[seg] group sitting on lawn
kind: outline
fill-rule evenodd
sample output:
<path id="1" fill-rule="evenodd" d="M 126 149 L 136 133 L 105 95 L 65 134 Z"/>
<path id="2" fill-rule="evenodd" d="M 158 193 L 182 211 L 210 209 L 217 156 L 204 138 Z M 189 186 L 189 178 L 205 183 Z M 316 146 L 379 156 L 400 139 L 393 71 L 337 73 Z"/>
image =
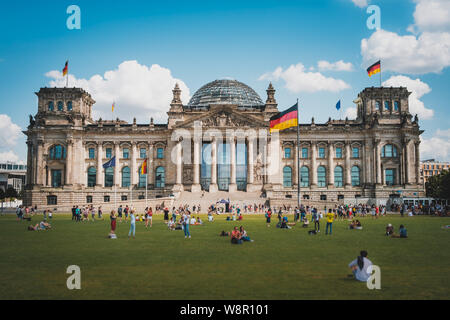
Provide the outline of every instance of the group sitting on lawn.
<path id="1" fill-rule="evenodd" d="M 352 220 L 351 224 L 349 226 L 350 229 L 355 230 L 362 230 L 362 226 L 360 221 L 358 220 Z"/>
<path id="2" fill-rule="evenodd" d="M 400 225 L 399 230 L 399 234 L 396 234 L 394 231 L 394 227 L 391 225 L 393 224 L 388 224 L 386 228 L 386 236 L 390 236 L 393 238 L 407 238 L 407 229 L 403 226 L 405 225 Z"/>
<path id="3" fill-rule="evenodd" d="M 238 230 L 238 227 L 234 227 L 234 228 L 230 235 L 232 244 L 241 244 L 245 241 L 249 242 L 253 242 L 253 240 L 249 238 L 249 237 L 247 233 L 244 229 L 242 225 Z M 223 233 L 220 235 L 227 234 L 227 233 L 222 232 Z"/>

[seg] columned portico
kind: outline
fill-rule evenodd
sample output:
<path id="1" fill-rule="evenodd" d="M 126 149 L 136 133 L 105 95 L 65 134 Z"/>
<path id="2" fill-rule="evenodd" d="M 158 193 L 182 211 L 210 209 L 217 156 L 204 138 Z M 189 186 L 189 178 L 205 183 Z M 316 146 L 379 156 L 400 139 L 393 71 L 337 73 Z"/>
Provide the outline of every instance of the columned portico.
<path id="1" fill-rule="evenodd" d="M 199 192 L 201 191 L 200 178 L 200 167 L 201 163 L 200 162 L 201 156 L 200 151 L 201 153 L 201 137 L 194 137 L 193 141 L 194 143 L 193 170 L 193 184 L 191 190 L 193 192 Z"/>
<path id="2" fill-rule="evenodd" d="M 209 191 L 210 193 L 214 193 L 218 191 L 217 178 L 217 139 L 215 136 L 212 138 L 211 145 L 211 182 L 209 187 Z"/>
<path id="3" fill-rule="evenodd" d="M 231 150 L 230 155 L 231 159 L 230 164 L 231 174 L 230 172 L 230 177 L 229 192 L 233 192 L 237 191 L 236 176 L 236 139 L 234 136 L 229 141 Z"/>

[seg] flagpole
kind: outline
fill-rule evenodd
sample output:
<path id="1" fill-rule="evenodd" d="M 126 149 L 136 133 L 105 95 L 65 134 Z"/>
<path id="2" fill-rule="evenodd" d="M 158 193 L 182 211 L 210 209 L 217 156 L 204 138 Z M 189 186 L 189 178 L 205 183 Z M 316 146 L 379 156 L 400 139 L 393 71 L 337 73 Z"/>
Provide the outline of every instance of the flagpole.
<path id="1" fill-rule="evenodd" d="M 301 180 L 300 169 L 300 141 L 299 122 L 299 101 L 297 98 L 297 202 L 298 210 L 300 210 L 300 184 Z"/>
<path id="2" fill-rule="evenodd" d="M 146 207 L 148 207 L 148 173 L 146 173 L 146 191 L 145 195 L 146 199 Z"/>
<path id="3" fill-rule="evenodd" d="M 381 61 L 380 64 L 380 89 L 382 86 L 382 74 Z"/>

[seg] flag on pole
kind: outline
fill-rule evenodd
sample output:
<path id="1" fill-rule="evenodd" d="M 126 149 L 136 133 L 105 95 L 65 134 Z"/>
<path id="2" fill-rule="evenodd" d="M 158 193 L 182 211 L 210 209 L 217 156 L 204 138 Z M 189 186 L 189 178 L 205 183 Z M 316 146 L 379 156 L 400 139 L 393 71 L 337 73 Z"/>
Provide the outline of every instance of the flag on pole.
<path id="1" fill-rule="evenodd" d="M 68 61 L 66 61 L 65 66 L 62 72 L 64 77 L 65 76 L 68 74 Z"/>
<path id="2" fill-rule="evenodd" d="M 276 131 L 280 131 L 288 128 L 298 126 L 298 101 L 295 105 L 288 109 L 270 118 L 270 132 Z"/>
<path id="3" fill-rule="evenodd" d="M 370 66 L 367 70 L 369 77 L 380 72 L 381 72 L 381 61 L 377 61 L 377 62 Z"/>
<path id="4" fill-rule="evenodd" d="M 140 174 L 143 175 L 147 174 L 147 165 L 148 167 L 147 163 L 148 162 L 147 160 L 149 159 L 146 159 L 143 163 L 140 170 Z"/>
<path id="5" fill-rule="evenodd" d="M 116 159 L 115 155 L 112 159 L 107 162 L 108 163 L 103 164 L 103 168 L 106 169 L 111 167 L 115 167 L 116 165 L 115 161 Z"/>
<path id="6" fill-rule="evenodd" d="M 339 110 L 341 109 L 341 100 L 339 100 L 336 105 L 336 109 Z"/>

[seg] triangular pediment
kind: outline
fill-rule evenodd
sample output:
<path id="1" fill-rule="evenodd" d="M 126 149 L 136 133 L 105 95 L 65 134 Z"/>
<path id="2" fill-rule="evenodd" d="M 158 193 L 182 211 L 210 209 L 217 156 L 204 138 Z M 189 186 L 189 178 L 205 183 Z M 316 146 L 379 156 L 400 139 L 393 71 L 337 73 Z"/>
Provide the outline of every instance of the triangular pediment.
<path id="1" fill-rule="evenodd" d="M 203 127 L 212 128 L 210 127 L 221 128 L 251 127 L 253 128 L 260 127 L 266 127 L 269 125 L 267 123 L 256 117 L 245 113 L 244 112 L 240 112 L 235 109 L 225 107 L 217 110 L 209 111 L 197 116 L 195 116 L 181 123 L 180 122 L 176 124 L 175 128 L 193 128 L 195 123 L 196 122 L 200 122 Z"/>

